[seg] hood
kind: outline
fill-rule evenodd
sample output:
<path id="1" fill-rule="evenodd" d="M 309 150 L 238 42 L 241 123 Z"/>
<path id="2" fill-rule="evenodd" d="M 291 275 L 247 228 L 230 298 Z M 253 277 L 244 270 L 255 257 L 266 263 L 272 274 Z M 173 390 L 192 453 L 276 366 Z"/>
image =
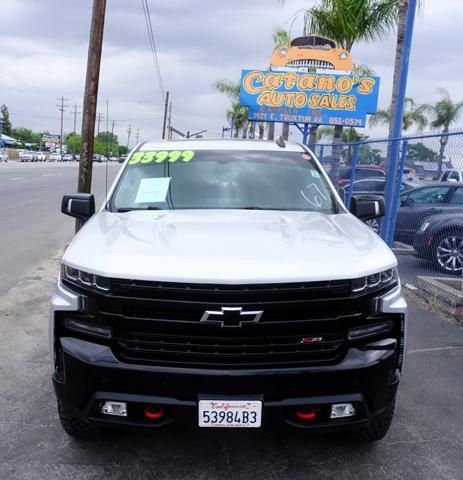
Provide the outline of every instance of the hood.
<path id="1" fill-rule="evenodd" d="M 347 213 L 332 215 L 308 212 L 251 211 L 243 210 L 179 210 L 175 211 L 134 211 L 125 213 L 99 212 L 83 227 L 66 251 L 63 260 L 67 265 L 89 272 L 109 277 L 173 282 L 237 284 L 244 283 L 283 283 L 356 278 L 390 268 L 397 264 L 395 256 L 383 241 L 359 220 Z"/>

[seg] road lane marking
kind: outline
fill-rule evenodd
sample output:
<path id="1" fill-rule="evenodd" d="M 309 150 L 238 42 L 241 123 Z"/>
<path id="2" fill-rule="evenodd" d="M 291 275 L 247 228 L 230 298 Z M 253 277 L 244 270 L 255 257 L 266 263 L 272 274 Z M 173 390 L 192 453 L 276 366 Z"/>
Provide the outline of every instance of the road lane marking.
<path id="1" fill-rule="evenodd" d="M 10 180 L 20 180 L 26 178 L 24 177 L 11 177 Z"/>
<path id="2" fill-rule="evenodd" d="M 9 210 L 26 205 L 30 203 L 33 203 L 43 199 L 54 197 L 56 197 L 57 193 L 51 193 L 53 194 L 48 194 L 43 196 L 34 198 L 29 200 L 2 208 L 0 208 L 0 213 Z"/>
<path id="3" fill-rule="evenodd" d="M 455 345 L 451 346 L 437 347 L 418 349 L 414 350 L 410 350 L 406 353 L 410 354 L 419 353 L 424 353 L 437 351 L 441 351 L 458 349 L 463 348 L 463 345 Z"/>
<path id="4" fill-rule="evenodd" d="M 43 177 L 59 176 L 61 176 L 64 174 L 60 173 L 54 173 L 50 174 L 46 174 L 40 175 Z"/>

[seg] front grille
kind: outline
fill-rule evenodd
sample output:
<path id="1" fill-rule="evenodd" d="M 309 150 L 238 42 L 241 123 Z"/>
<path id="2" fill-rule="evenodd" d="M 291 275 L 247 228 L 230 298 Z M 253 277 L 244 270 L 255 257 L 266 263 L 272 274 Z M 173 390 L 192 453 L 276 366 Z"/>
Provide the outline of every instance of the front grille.
<path id="1" fill-rule="evenodd" d="M 352 295 L 350 280 L 304 283 L 261 285 L 222 285 L 163 283 L 113 279 L 110 293 L 85 291 L 85 315 L 93 317 L 97 323 L 111 326 L 113 336 L 111 347 L 121 362 L 189 368 L 231 369 L 285 367 L 335 364 L 341 361 L 349 345 L 347 338 L 349 329 L 382 320 L 374 311 L 373 298 L 380 292 Z M 221 307 L 241 307 L 243 311 L 264 311 L 257 323 L 244 323 L 240 326 L 223 326 L 219 323 L 209 323 L 200 321 L 206 310 L 221 311 Z"/>
<path id="2" fill-rule="evenodd" d="M 334 69 L 334 65 L 332 63 L 320 60 L 306 59 L 302 59 L 300 60 L 294 60 L 287 63 L 287 67 L 307 68 L 312 69 Z"/>

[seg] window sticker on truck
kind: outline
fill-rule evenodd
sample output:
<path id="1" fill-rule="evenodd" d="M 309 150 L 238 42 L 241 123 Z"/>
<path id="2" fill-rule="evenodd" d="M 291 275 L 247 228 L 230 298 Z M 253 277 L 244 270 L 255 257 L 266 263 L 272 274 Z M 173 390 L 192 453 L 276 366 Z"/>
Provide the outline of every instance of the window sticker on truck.
<path id="1" fill-rule="evenodd" d="M 142 164 L 157 163 L 162 163 L 166 161 L 170 163 L 174 163 L 179 160 L 186 163 L 190 162 L 195 156 L 195 152 L 191 150 L 180 151 L 178 150 L 168 151 L 165 150 L 161 151 L 139 151 L 134 153 L 127 164 L 132 165 Z"/>
<path id="2" fill-rule="evenodd" d="M 135 203 L 146 203 L 165 202 L 171 178 L 169 177 L 163 177 L 161 178 L 145 178 L 141 179 L 139 188 L 136 196 Z"/>

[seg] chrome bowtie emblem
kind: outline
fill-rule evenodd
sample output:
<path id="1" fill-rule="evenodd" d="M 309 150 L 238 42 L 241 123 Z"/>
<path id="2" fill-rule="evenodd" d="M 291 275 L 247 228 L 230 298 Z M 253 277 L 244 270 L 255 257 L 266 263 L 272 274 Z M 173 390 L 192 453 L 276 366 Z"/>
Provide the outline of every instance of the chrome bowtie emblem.
<path id="1" fill-rule="evenodd" d="M 201 318 L 200 322 L 218 325 L 222 327 L 241 327 L 245 324 L 258 323 L 263 314 L 263 311 L 243 311 L 242 307 L 221 307 L 221 311 L 216 311 L 206 310 Z"/>

